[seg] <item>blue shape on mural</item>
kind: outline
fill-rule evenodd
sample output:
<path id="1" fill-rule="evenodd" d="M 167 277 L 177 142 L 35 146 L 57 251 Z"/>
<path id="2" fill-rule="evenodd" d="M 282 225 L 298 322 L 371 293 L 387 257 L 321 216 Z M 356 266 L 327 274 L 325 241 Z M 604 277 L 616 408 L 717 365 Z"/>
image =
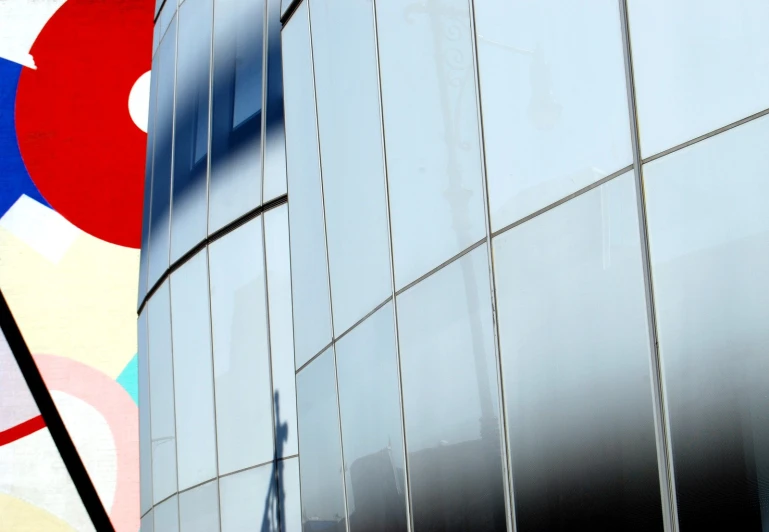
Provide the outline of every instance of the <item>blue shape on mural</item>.
<path id="1" fill-rule="evenodd" d="M 138 405 L 138 359 L 137 355 L 135 355 L 129 362 L 118 377 L 117 381 L 128 393 L 136 404 Z"/>
<path id="2" fill-rule="evenodd" d="M 24 164 L 18 145 L 15 123 L 15 105 L 17 88 L 22 66 L 16 63 L 0 58 L 0 218 L 4 215 L 22 194 L 26 195 L 49 207 L 51 207 L 42 196 L 34 184 Z"/>

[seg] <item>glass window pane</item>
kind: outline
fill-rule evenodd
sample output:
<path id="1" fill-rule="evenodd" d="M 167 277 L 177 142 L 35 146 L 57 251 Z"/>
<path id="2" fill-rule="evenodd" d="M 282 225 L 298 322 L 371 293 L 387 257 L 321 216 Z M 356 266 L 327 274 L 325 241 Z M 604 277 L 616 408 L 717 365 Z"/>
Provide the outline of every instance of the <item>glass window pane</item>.
<path id="1" fill-rule="evenodd" d="M 157 58 L 153 58 L 150 79 L 150 91 L 147 130 L 147 151 L 146 156 L 142 218 L 141 254 L 140 259 L 138 305 L 140 305 L 147 292 L 147 278 L 149 263 L 149 242 L 153 162 L 155 131 L 155 121 L 157 94 L 157 88 L 159 72 L 159 62 Z"/>
<path id="2" fill-rule="evenodd" d="M 169 286 L 166 280 L 152 296 L 147 306 L 149 361 L 150 408 L 152 470 L 152 496 L 155 504 L 177 491 L 176 442 L 173 367 Z"/>
<path id="3" fill-rule="evenodd" d="M 299 442 L 301 461 L 300 475 L 302 500 L 302 519 L 304 530 L 321 530 L 324 526 L 331 528 L 344 525 L 345 515 L 338 411 L 335 381 L 334 354 L 330 347 L 297 375 L 297 394 L 299 425 Z"/>
<path id="4" fill-rule="evenodd" d="M 299 459 L 296 457 L 289 459 L 278 461 L 278 474 L 280 494 L 283 501 L 281 505 L 281 532 L 291 532 L 301 530 L 301 508 L 300 491 L 299 468 Z"/>
<path id="5" fill-rule="evenodd" d="M 397 289 L 404 286 L 480 239 L 485 233 L 477 106 L 468 0 L 442 0 L 425 7 L 411 0 L 390 0 L 377 2 L 377 14 L 382 90 L 393 239 L 393 249 Z"/>
<path id="6" fill-rule="evenodd" d="M 491 303 L 488 273 L 487 251 L 484 244 L 397 297 L 398 308 L 403 397 L 413 517 L 415 530 L 465 531 L 469 530 L 506 531 L 496 364 L 494 354 Z"/>
<path id="7" fill-rule="evenodd" d="M 276 472 L 273 464 L 268 464 L 224 477 L 220 479 L 222 532 L 239 532 L 249 530 L 257 530 L 266 532 L 277 531 L 279 519 L 277 509 L 277 505 L 281 495 L 277 491 Z"/>
<path id="8" fill-rule="evenodd" d="M 706 133 L 769 107 L 769 48 L 765 30 L 769 24 L 769 3 L 762 0 L 743 0 L 738 2 L 689 0 L 671 2 L 664 0 L 629 0 L 628 6 L 642 155 L 646 157 Z"/>
<path id="9" fill-rule="evenodd" d="M 153 511 L 154 515 L 154 529 L 160 532 L 179 532 L 179 521 L 178 496 L 175 495 L 155 507 Z"/>
<path id="10" fill-rule="evenodd" d="M 206 250 L 202 250 L 171 275 L 172 324 L 174 353 L 174 382 L 176 414 L 179 489 L 183 490 L 214 477 L 216 473 L 216 445 L 208 285 L 208 274 L 206 260 Z"/>
<path id="11" fill-rule="evenodd" d="M 264 0 L 215 0 L 212 141 L 209 211 L 209 234 L 214 232 L 233 220 L 258 206 L 261 202 L 262 77 L 264 14 Z"/>
<path id="12" fill-rule="evenodd" d="M 219 473 L 224 474 L 269 461 L 273 458 L 272 405 L 269 358 L 267 340 L 267 325 L 261 219 L 257 218 L 210 244 L 211 303 L 216 394 L 216 417 L 218 441 Z"/>
<path id="13" fill-rule="evenodd" d="M 152 445 L 150 427 L 150 401 L 148 357 L 148 340 L 147 321 L 148 311 L 146 307 L 139 316 L 137 328 L 138 332 L 138 365 L 139 429 L 140 469 L 140 513 L 146 513 L 153 505 L 152 494 Z"/>
<path id="14" fill-rule="evenodd" d="M 308 2 L 303 2 L 283 30 L 284 80 L 288 183 L 290 198 L 290 227 L 291 263 L 293 287 L 293 313 L 295 332 L 295 364 L 298 368 L 327 345 L 331 339 L 328 279 L 316 128 L 314 90 L 309 29 Z"/>
<path id="15" fill-rule="evenodd" d="M 284 122 L 282 66 L 281 45 L 280 0 L 268 0 L 268 19 L 267 23 L 268 39 L 266 58 L 268 62 L 267 67 L 264 154 L 264 172 L 263 201 L 265 202 L 287 193 L 286 172 Z"/>
<path id="16" fill-rule="evenodd" d="M 176 18 L 174 18 L 169 29 L 161 42 L 156 56 L 157 70 L 153 70 L 153 75 L 157 76 L 157 107 L 155 115 L 155 139 L 152 180 L 151 227 L 150 226 L 148 288 L 149 290 L 169 267 L 169 234 L 173 128 L 176 39 Z"/>
<path id="17" fill-rule="evenodd" d="M 354 329 L 337 343 L 339 390 L 347 492 L 347 503 L 351 532 L 407 530 L 403 445 L 392 303 L 388 303 Z"/>
<path id="18" fill-rule="evenodd" d="M 147 514 L 142 517 L 140 521 L 140 532 L 154 532 L 154 523 L 153 512 L 151 509 Z"/>
<path id="19" fill-rule="evenodd" d="M 312 2 L 311 16 L 314 68 L 318 107 L 318 121 L 321 155 L 335 334 L 341 334 L 383 301 L 391 293 L 384 171 L 372 2 L 339 2 L 335 0 L 322 0 Z"/>
<path id="20" fill-rule="evenodd" d="M 718 530 L 761 531 L 769 526 L 769 318 L 769 211 L 765 208 L 769 191 L 769 117 L 763 117 L 645 165 L 644 169 L 657 322 L 668 409 L 681 531 Z"/>
<path id="21" fill-rule="evenodd" d="M 501 352 L 514 483 L 517 527 L 521 532 L 572 530 L 640 531 L 663 530 L 650 372 L 649 338 L 634 176 L 627 173 L 494 238 Z"/>
<path id="22" fill-rule="evenodd" d="M 215 480 L 179 494 L 179 509 L 181 529 L 184 532 L 218 532 L 220 528 L 219 507 L 218 501 L 219 497 L 217 481 Z"/>
<path id="23" fill-rule="evenodd" d="M 270 338 L 274 402 L 274 412 L 276 441 L 275 456 L 281 458 L 296 455 L 298 451 L 296 412 L 295 370 L 294 362 L 290 262 L 288 226 L 288 207 L 284 205 L 264 213 L 265 247 L 267 270 Z"/>
<path id="24" fill-rule="evenodd" d="M 212 0 L 189 0 L 180 6 L 178 20 L 177 81 L 175 108 L 171 256 L 172 263 L 200 242 L 206 235 L 207 183 L 209 112 L 209 93 L 212 14 Z"/>
<path id="25" fill-rule="evenodd" d="M 632 163 L 629 119 L 619 7 L 616 0 L 520 2 L 493 0 L 476 4 L 476 23 L 490 209 L 493 230 L 498 230 Z"/>

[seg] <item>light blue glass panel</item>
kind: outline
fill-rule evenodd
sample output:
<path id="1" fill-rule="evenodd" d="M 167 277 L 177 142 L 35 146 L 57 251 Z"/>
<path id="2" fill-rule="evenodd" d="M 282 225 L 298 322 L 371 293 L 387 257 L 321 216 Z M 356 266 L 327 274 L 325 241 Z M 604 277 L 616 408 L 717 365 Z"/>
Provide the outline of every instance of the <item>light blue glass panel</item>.
<path id="1" fill-rule="evenodd" d="M 148 334 L 147 317 L 149 312 L 146 307 L 139 316 L 137 328 L 138 344 L 138 387 L 140 471 L 140 513 L 145 513 L 153 506 L 152 489 L 152 449 L 150 412 L 151 404 L 150 400 L 148 356 Z"/>
<path id="2" fill-rule="evenodd" d="M 178 495 L 174 496 L 164 501 L 155 507 L 153 511 L 154 515 L 154 530 L 161 532 L 179 532 L 179 522 Z"/>
<path id="3" fill-rule="evenodd" d="M 226 476 L 220 479 L 222 532 L 239 532 L 249 530 L 257 530 L 267 532 L 277 532 L 279 528 L 279 519 L 278 506 L 281 496 L 277 489 L 276 467 L 270 463 L 262 466 Z"/>
<path id="4" fill-rule="evenodd" d="M 354 532 L 405 531 L 407 527 L 403 441 L 399 396 L 398 376 L 392 303 L 388 303 L 337 342 L 336 347 L 339 383 L 338 382 L 347 492 L 347 502 L 350 530 Z"/>
<path id="5" fill-rule="evenodd" d="M 408 0 L 377 1 L 378 39 L 390 199 L 395 277 L 397 288 L 401 288 L 479 240 L 485 233 L 480 147 L 469 0 L 441 0 L 423 4 Z"/>
<path id="6" fill-rule="evenodd" d="M 763 117 L 644 165 L 646 200 L 658 334 L 665 386 L 681 532 L 704 530 L 726 530 L 763 531 L 769 527 L 769 303 L 769 212 L 766 207 L 769 188 L 769 117 Z"/>
<path id="7" fill-rule="evenodd" d="M 265 0 L 215 0 L 214 21 L 213 107 L 211 168 L 209 208 L 209 234 L 258 206 L 261 202 L 262 173 L 261 162 L 262 115 L 262 76 Z"/>
<path id="8" fill-rule="evenodd" d="M 171 275 L 172 324 L 174 352 L 174 388 L 176 412 L 178 475 L 180 491 L 212 478 L 217 475 L 215 421 L 209 307 L 208 272 L 206 250 L 202 250 Z"/>
<path id="9" fill-rule="evenodd" d="M 279 469 L 278 474 L 280 495 L 283 499 L 281 506 L 281 532 L 289 532 L 301 530 L 302 523 L 301 516 L 301 505 L 299 471 L 299 459 L 296 457 L 284 460 L 281 460 L 278 464 Z"/>
<path id="10" fill-rule="evenodd" d="M 294 360 L 291 289 L 291 271 L 288 228 L 288 207 L 284 205 L 264 213 L 265 246 L 269 300 L 269 322 L 274 402 L 275 439 L 275 457 L 282 458 L 297 454 L 298 449 L 296 409 L 295 372 Z"/>
<path id="11" fill-rule="evenodd" d="M 142 517 L 140 521 L 140 532 L 154 532 L 154 523 L 153 512 L 151 509 L 147 514 Z"/>
<path id="12" fill-rule="evenodd" d="M 282 32 L 287 155 L 288 187 L 291 200 L 289 211 L 292 279 L 293 287 L 293 312 L 295 335 L 295 363 L 298 368 L 327 345 L 331 338 L 330 306 L 319 164 L 309 27 L 308 2 L 303 2 Z"/>
<path id="13" fill-rule="evenodd" d="M 209 122 L 209 92 L 212 18 L 213 0 L 188 0 L 179 9 L 177 63 L 176 67 L 177 83 L 175 103 L 171 254 L 172 264 L 206 237 L 208 144 Z"/>
<path id="14" fill-rule="evenodd" d="M 216 395 L 216 416 L 218 443 L 219 474 L 224 474 L 269 461 L 273 457 L 272 398 L 267 333 L 264 266 L 261 219 L 257 218 L 210 244 L 211 303 Z"/>
<path id="15" fill-rule="evenodd" d="M 157 68 L 152 74 L 157 76 L 157 107 L 155 115 L 155 132 L 152 185 L 151 222 L 149 241 L 148 289 L 153 286 L 168 268 L 169 262 L 171 184 L 173 133 L 176 38 L 176 18 L 174 18 L 167 33 L 161 42 L 156 56 Z"/>
<path id="16" fill-rule="evenodd" d="M 179 503 L 180 527 L 182 532 L 218 532 L 220 528 L 219 505 L 219 497 L 217 481 L 215 480 L 179 494 Z"/>
<path id="17" fill-rule="evenodd" d="M 172 346 L 169 285 L 167 281 L 162 284 L 149 301 L 147 309 L 149 360 L 148 367 L 149 372 L 150 398 L 152 477 L 152 498 L 155 504 L 177 491 L 176 440 Z"/>
<path id="18" fill-rule="evenodd" d="M 514 2 L 502 0 L 476 2 L 476 26 L 492 231 L 498 230 L 632 163 L 629 118 L 619 6 L 617 0 L 593 0 L 586 2 L 555 0 Z"/>
<path id="19" fill-rule="evenodd" d="M 464 531 L 469 530 L 506 531 L 506 525 L 502 466 L 501 433 L 487 251 L 484 244 L 434 274 L 397 297 L 406 445 L 409 453 L 409 473 L 414 530 Z"/>
<path id="20" fill-rule="evenodd" d="M 325 526 L 331 528 L 339 526 L 345 518 L 345 508 L 342 478 L 342 464 L 333 349 L 329 348 L 301 371 L 297 375 L 297 397 L 299 421 L 299 447 L 301 459 L 300 476 L 302 500 L 302 521 L 304 530 Z"/>
<path id="21" fill-rule="evenodd" d="M 391 292 L 384 170 L 372 1 L 340 2 L 333 0 L 312 1 L 310 13 L 321 155 L 335 334 L 339 335 L 383 301 Z"/>
<path id="22" fill-rule="evenodd" d="M 769 23 L 769 3 L 763 0 L 743 0 L 736 2 L 721 0 L 681 0 L 674 2 L 663 0 L 628 0 L 628 11 L 642 156 L 647 157 L 760 111 L 769 108 L 769 44 L 765 31 Z"/>
<path id="23" fill-rule="evenodd" d="M 661 531 L 663 527 L 650 372 L 649 336 L 634 174 L 630 171 L 494 238 L 494 248 L 499 330 L 513 476 L 516 523 L 519 530 L 596 530 Z"/>

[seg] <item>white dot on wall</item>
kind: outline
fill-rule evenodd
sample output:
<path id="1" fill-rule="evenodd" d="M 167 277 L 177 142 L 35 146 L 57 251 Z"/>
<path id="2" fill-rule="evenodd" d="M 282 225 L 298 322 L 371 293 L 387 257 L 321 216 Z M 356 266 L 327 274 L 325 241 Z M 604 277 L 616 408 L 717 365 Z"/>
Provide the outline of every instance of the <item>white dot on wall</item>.
<path id="1" fill-rule="evenodd" d="M 148 120 L 150 83 L 151 72 L 147 71 L 138 78 L 131 89 L 128 100 L 128 108 L 131 118 L 138 128 L 147 133 Z"/>

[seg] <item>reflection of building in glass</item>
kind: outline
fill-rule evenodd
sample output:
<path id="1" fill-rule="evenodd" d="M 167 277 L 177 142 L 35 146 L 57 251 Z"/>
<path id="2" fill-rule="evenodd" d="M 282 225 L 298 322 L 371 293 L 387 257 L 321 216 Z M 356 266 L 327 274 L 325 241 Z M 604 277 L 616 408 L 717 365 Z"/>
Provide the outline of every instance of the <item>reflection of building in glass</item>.
<path id="1" fill-rule="evenodd" d="M 768 301 L 769 221 L 763 205 L 769 168 L 769 43 L 758 28 L 769 27 L 769 7 L 761 2 L 668 5 L 661 0 L 527 3 L 508 0 L 303 0 L 287 1 L 185 0 L 177 10 L 168 4 L 158 13 L 150 144 L 140 321 L 148 392 L 142 408 L 143 516 L 153 515 L 156 530 L 177 506 L 181 522 L 219 518 L 213 529 L 345 530 L 349 531 L 762 530 L 769 525 L 769 431 Z M 184 104 L 187 78 L 209 89 L 206 171 L 199 187 L 176 179 L 190 132 Z M 183 45 L 186 20 L 200 11 L 213 26 L 209 55 Z"/>

